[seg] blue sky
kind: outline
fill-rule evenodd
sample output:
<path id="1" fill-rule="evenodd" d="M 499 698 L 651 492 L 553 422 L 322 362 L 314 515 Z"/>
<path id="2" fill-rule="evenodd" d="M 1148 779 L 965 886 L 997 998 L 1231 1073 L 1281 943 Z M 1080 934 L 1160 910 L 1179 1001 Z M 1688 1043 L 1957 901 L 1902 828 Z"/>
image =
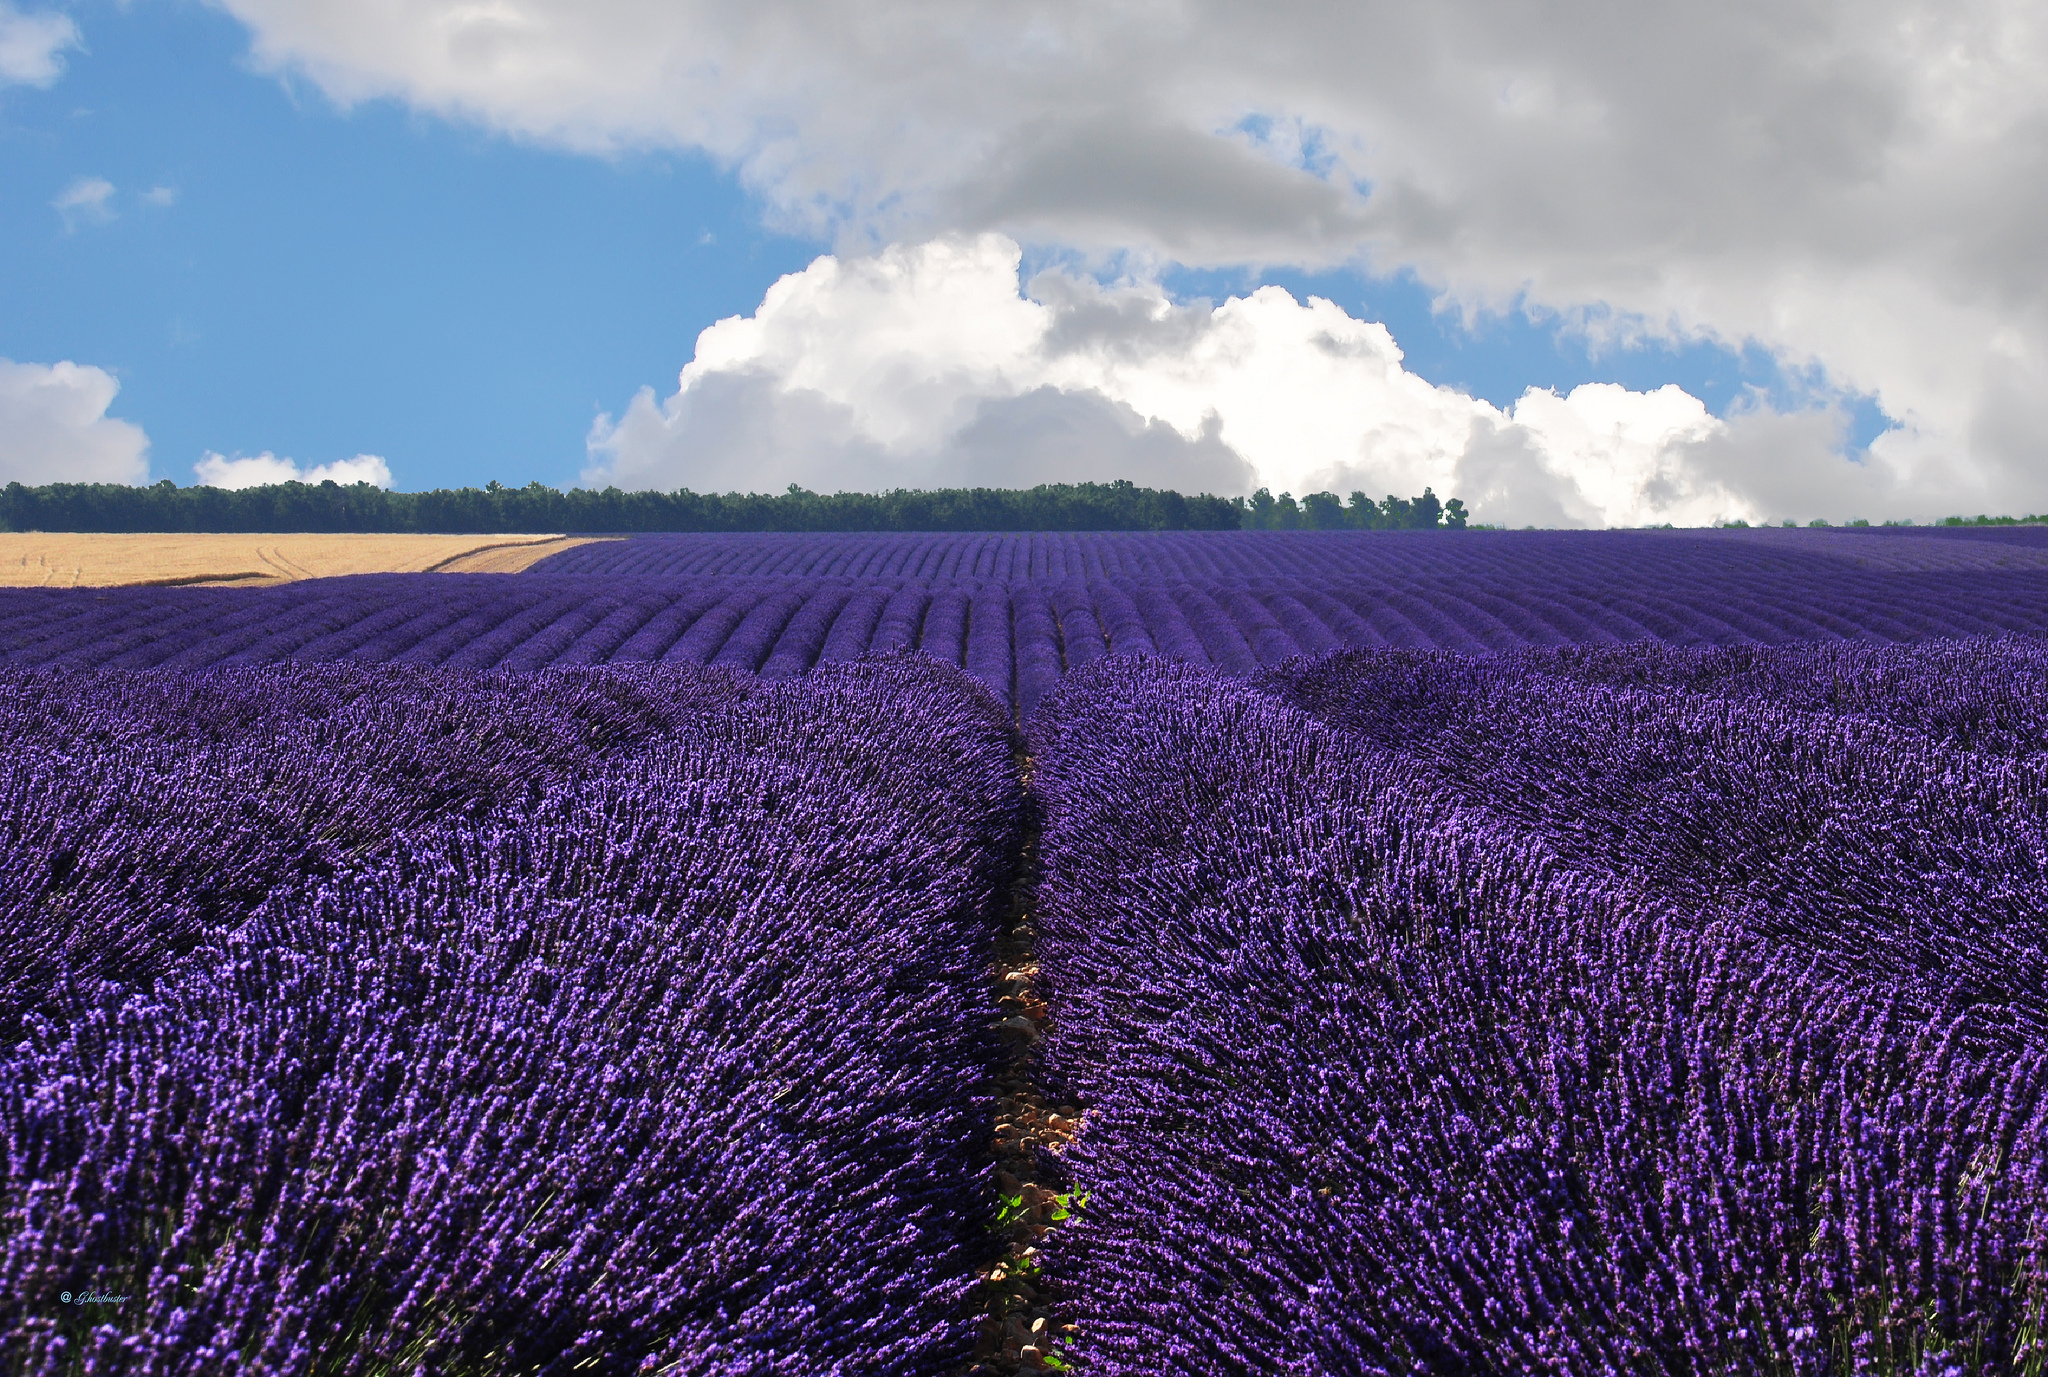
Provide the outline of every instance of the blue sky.
<path id="1" fill-rule="evenodd" d="M 142 426 L 151 441 L 150 476 L 189 483 L 201 455 L 275 453 L 311 467 L 368 452 L 386 458 L 399 488 L 578 480 L 594 415 L 616 412 L 645 384 L 668 396 L 700 330 L 723 317 L 753 313 L 771 283 L 830 249 L 828 240 L 768 233 L 762 203 L 705 155 L 683 151 L 574 153 L 378 99 L 344 110 L 310 82 L 254 70 L 245 26 L 210 7 L 146 1 L 72 7 L 84 44 L 52 86 L 0 88 L 0 247 L 0 357 L 42 363 L 69 359 L 113 372 L 122 387 L 111 413 Z M 1176 299 L 1223 298 L 1265 281 L 1330 298 L 1356 317 L 1386 322 L 1413 372 L 1506 408 L 1527 388 L 1614 381 L 1643 392 L 1676 382 L 1720 415 L 1755 388 L 1783 407 L 1807 396 L 1760 345 L 1736 351 L 1701 342 L 1593 352 L 1584 337 L 1521 313 L 1482 317 L 1468 330 L 1412 272 L 1376 280 L 1357 272 L 1170 268 L 1161 280 Z M 112 183 L 105 216 L 61 211 L 53 203 L 83 178 Z M 1856 449 L 1886 428 L 1874 399 L 1853 401 Z"/>
<path id="2" fill-rule="evenodd" d="M 593 413 L 618 406 L 640 383 L 672 379 L 704 324 L 755 308 L 768 283 L 811 260 L 819 246 L 763 233 L 755 205 L 702 158 L 662 153 L 609 160 L 545 151 L 375 101 L 344 113 L 320 93 L 247 70 L 248 33 L 233 19 L 191 4 L 142 4 L 77 10 L 86 45 L 54 87 L 0 92 L 0 154 L 9 166 L 0 218 L 8 268 L 0 277 L 0 357 L 94 363 L 122 382 L 113 413 L 143 425 L 152 441 L 151 476 L 189 483 L 202 452 L 278 453 L 312 466 L 366 452 L 386 456 L 401 487 L 574 480 Z M 67 219 L 51 204 L 79 177 L 113 182 L 112 220 Z M 168 207 L 141 199 L 153 187 L 175 190 Z"/>

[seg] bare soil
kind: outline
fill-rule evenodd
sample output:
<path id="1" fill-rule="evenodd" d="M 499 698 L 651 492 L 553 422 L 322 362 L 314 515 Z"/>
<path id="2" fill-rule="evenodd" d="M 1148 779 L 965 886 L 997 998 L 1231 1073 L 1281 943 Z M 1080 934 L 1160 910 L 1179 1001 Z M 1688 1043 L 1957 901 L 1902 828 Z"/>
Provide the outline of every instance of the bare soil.
<path id="1" fill-rule="evenodd" d="M 1007 1062 L 995 1077 L 994 1137 L 990 1146 L 999 1230 L 1006 1242 L 1001 1259 L 980 1272 L 976 1350 L 965 1377 L 1005 1377 L 1067 1368 L 1066 1346 L 1080 1335 L 1077 1325 L 1060 1322 L 1061 1296 L 1040 1270 L 1039 1247 L 1054 1228 L 1085 1208 L 1078 1193 L 1061 1194 L 1047 1176 L 1057 1174 L 1057 1161 L 1085 1129 L 1088 1113 L 1076 1105 L 1053 1100 L 1043 1085 L 1037 1049 L 1054 1015 L 1049 987 L 1034 953 L 1036 934 L 1032 903 L 1037 871 L 1037 828 L 1030 827 L 990 971 L 999 1017 L 995 1027 L 1007 1050 Z M 1033 762 L 1020 755 L 1019 769 L 1028 788 Z"/>

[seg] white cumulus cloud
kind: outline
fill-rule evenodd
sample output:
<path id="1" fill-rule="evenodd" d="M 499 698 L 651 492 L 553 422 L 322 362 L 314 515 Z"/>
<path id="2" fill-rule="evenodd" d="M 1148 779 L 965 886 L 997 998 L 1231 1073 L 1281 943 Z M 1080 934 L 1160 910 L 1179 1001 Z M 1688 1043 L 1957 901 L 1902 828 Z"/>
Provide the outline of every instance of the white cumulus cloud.
<path id="1" fill-rule="evenodd" d="M 62 75 L 64 51 L 82 46 L 81 36 L 74 22 L 68 16 L 52 11 L 24 13 L 6 0 L 0 0 L 0 85 L 15 84 L 49 87 Z"/>
<path id="2" fill-rule="evenodd" d="M 383 457 L 365 454 L 302 470 L 295 462 L 266 451 L 256 456 L 230 458 L 209 450 L 194 467 L 200 485 L 237 489 L 294 482 L 317 484 L 330 480 L 345 487 L 359 482 L 386 489 L 392 485 L 392 474 Z"/>
<path id="3" fill-rule="evenodd" d="M 1989 508 L 2048 508 L 2048 203 L 2048 9 L 2035 0 L 1798 0 L 1515 6 L 1475 0 L 1404 4 L 996 0 L 417 0 L 222 0 L 252 28 L 257 61 L 310 77 L 343 102 L 384 96 L 531 139 L 597 152 L 636 145 L 700 148 L 734 166 L 781 222 L 837 230 L 848 249 L 989 229 L 1117 262 L 1349 264 L 1412 269 L 1469 310 L 1525 303 L 1603 330 L 1759 342 L 1797 371 L 1819 364 L 1835 387 L 1872 395 L 1902 427 L 1877 447 L 1879 489 L 1899 478 Z"/>
<path id="4" fill-rule="evenodd" d="M 1049 270 L 1020 287 L 1018 245 L 986 233 L 892 247 L 871 257 L 827 256 L 773 284 L 754 315 L 723 320 L 704 331 L 671 396 L 644 387 L 619 417 L 600 416 L 590 432 L 586 481 L 635 488 L 772 491 L 792 482 L 823 491 L 1116 479 L 1232 495 L 1263 485 L 1277 491 L 1462 496 L 1479 520 L 1518 525 L 1645 525 L 1880 510 L 1885 501 L 1925 502 L 1902 466 L 1844 456 L 1841 416 L 1829 410 L 1784 414 L 1753 406 L 1723 420 L 1676 385 L 1641 393 L 1606 383 L 1580 386 L 1564 397 L 1534 388 L 1506 410 L 1415 376 L 1386 328 L 1271 285 L 1221 303 L 1177 303 L 1148 282 L 1106 288 L 1091 278 Z"/>
<path id="5" fill-rule="evenodd" d="M 105 415 L 120 387 L 116 378 L 99 368 L 66 361 L 52 364 L 18 363 L 0 357 L 0 481 L 36 486 L 57 482 L 138 484 L 147 481 L 148 439 L 140 426 Z"/>

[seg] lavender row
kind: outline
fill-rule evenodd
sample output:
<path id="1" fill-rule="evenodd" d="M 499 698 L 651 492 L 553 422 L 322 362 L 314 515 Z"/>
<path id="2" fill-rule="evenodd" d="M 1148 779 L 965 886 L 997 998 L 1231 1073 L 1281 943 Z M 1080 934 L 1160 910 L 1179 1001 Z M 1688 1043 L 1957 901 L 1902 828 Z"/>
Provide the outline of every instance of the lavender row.
<path id="1" fill-rule="evenodd" d="M 2048 1284 L 2048 1066 L 2041 1047 L 1991 1048 L 1972 1035 L 1972 1014 L 1940 1015 L 1881 980 L 1848 978 L 1735 918 L 1704 922 L 1617 874 L 1578 862 L 1493 810 L 1475 810 L 1413 760 L 1332 728 L 1249 685 L 1158 662 L 1118 661 L 1068 681 L 1037 720 L 1037 776 L 1046 805 L 1040 952 L 1056 1010 L 1045 1063 L 1092 1110 L 1065 1163 L 1089 1208 L 1056 1234 L 1045 1265 L 1080 1332 L 1073 1348 L 1097 1373 L 1721 1372 L 2024 1371 L 2048 1358 L 2039 1309 Z"/>
<path id="2" fill-rule="evenodd" d="M 1973 1009 L 2012 1037 L 2048 1042 L 2048 754 L 2001 757 L 1968 752 L 1865 713 L 1786 706 L 1774 696 L 1707 696 L 1675 687 L 1588 682 L 1541 673 L 1548 656 L 1485 664 L 1452 657 L 1351 654 L 1291 666 L 1266 681 L 1317 718 L 1408 762 L 1438 790 L 1519 833 L 1542 837 L 1556 855 L 1700 917 L 1725 914 L 1856 977 L 1915 992 L 1934 1008 Z M 2043 642 L 2032 640 L 1820 654 L 1805 646 L 1744 657 L 1781 670 L 1761 677 L 1773 685 L 1830 669 L 1843 678 L 1923 682 L 1955 671 L 1964 655 L 1987 687 L 2012 678 L 2038 685 Z M 2048 701 L 2024 687 L 2012 706 L 2035 724 L 2048 714 Z"/>
<path id="3" fill-rule="evenodd" d="M 642 752 L 743 702 L 747 691 L 728 677 L 677 672 L 659 683 L 622 673 L 556 677 L 545 694 L 525 679 L 334 664 L 204 676 L 106 671 L 0 673 L 0 872 L 0 1046 L 61 979 L 147 982 L 196 941 L 239 919 L 281 886 L 327 877 L 387 854 L 394 838 L 420 827 L 461 818 L 483 825 L 539 789 Z"/>
<path id="4" fill-rule="evenodd" d="M 141 787 L 124 840 L 147 848 L 151 828 L 219 841 L 224 868 L 282 873 L 235 804 L 322 783 L 328 804 L 298 807 L 296 846 L 342 852 L 218 913 L 186 946 L 115 982 L 59 968 L 0 1056 L 0 1345 L 8 1372 L 942 1372 L 965 1361 L 973 1270 L 990 1251 L 976 1161 L 988 1115 L 972 1089 L 996 1061 L 978 986 L 1022 806 L 999 713 L 956 673 L 922 661 L 875 661 L 773 686 L 693 669 L 606 670 L 489 681 L 402 670 L 245 671 L 188 683 L 120 675 L 48 680 L 48 720 L 68 729 L 61 754 L 0 758 L 59 793 Z M 7 902 L 59 950 L 90 906 L 45 867 L 9 862 Z M 470 807 L 460 778 L 439 808 L 436 742 L 473 743 L 494 778 Z M 422 798 L 365 845 L 358 816 L 415 760 Z M 191 787 L 180 793 L 155 772 L 183 749 Z M 266 777 L 212 778 L 272 755 L 289 762 Z M 523 749 L 547 765 L 522 772 L 506 762 Z M 94 920 L 138 922 L 110 900 Z M 17 852 L 38 844 L 17 824 L 7 838 Z"/>
<path id="5" fill-rule="evenodd" d="M 1869 532 L 1772 530 L 1541 532 L 1215 532 L 975 534 L 719 534 L 651 535 L 586 544 L 541 561 L 532 572 L 627 578 L 685 579 L 712 576 L 796 576 L 1059 583 L 1073 581 L 1239 582 L 1256 577 L 1382 582 L 1429 578 L 1474 579 L 1497 583 L 1678 582 L 1736 574 L 1800 574 L 1852 567 L 1903 570 L 2048 568 L 2048 529 L 2013 530 L 1996 542 L 1954 538 L 1965 533 L 1936 528 L 1872 539 Z"/>
<path id="6" fill-rule="evenodd" d="M 1488 666 L 1469 666 L 1474 675 L 1545 674 L 1625 688 L 1682 692 L 1773 704 L 1786 709 L 1866 718 L 1921 735 L 1943 748 L 1999 755 L 2026 755 L 2048 750 L 2048 639 L 2013 636 L 1905 646 L 1836 643 L 1793 647 L 1748 646 L 1686 651 L 1649 643 L 1613 648 L 1576 648 L 1505 656 Z"/>
<path id="7" fill-rule="evenodd" d="M 520 576 L 385 575 L 315 581 L 274 589 L 15 590 L 0 592 L 0 665 L 188 669 L 219 665 L 335 661 L 510 670 L 645 661 L 721 665 L 780 679 L 869 652 L 914 649 L 963 668 L 1026 715 L 1058 676 L 1109 654 L 1161 655 L 1248 676 L 1298 655 L 1361 647 L 1451 650 L 1474 657 L 1576 645 L 1744 645 L 1839 641 L 1910 642 L 1947 637 L 2048 633 L 2048 573 L 1874 574 L 1839 571 L 1826 575 L 1749 575 L 1683 586 L 1597 585 L 1547 589 L 1509 584 L 1416 583 L 1406 587 L 1261 578 L 1226 584 L 1152 582 L 934 583 L 796 578 L 710 578 L 668 583 Z"/>

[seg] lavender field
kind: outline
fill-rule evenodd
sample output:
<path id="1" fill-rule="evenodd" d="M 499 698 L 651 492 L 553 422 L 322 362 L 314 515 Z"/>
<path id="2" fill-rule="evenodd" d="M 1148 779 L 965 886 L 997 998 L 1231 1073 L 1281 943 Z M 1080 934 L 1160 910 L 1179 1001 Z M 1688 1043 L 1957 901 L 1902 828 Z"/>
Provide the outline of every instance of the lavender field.
<path id="1" fill-rule="evenodd" d="M 1800 1373 L 2038 1373 L 2048 1367 L 2048 541 L 2022 530 L 639 538 L 581 546 L 518 576 L 361 576 L 269 588 L 0 593 L 0 1371 L 11 1373 Z"/>
<path id="2" fill-rule="evenodd" d="M 2039 1368 L 2048 1313 L 2048 844 L 2043 646 L 2010 643 L 1955 653 L 1760 651 L 1739 659 L 1666 651 L 1599 662 L 1539 655 L 1479 667 L 1458 657 L 1361 655 L 1295 667 L 1258 685 L 1157 662 L 1118 662 L 1077 677 L 1035 720 L 1046 828 L 1042 960 L 1063 1002 L 1045 1066 L 1097 1115 L 1065 1165 L 1098 1202 L 1088 1226 L 1062 1232 L 1050 1256 L 1103 1372 L 2012 1372 Z M 1786 705 L 1750 686 L 1780 678 L 1842 684 L 1840 706 Z M 1672 687 L 1686 677 L 1719 683 L 1718 696 Z"/>
<path id="3" fill-rule="evenodd" d="M 578 546 L 517 576 L 367 575 L 259 589 L 0 590 L 0 665 L 187 669 L 293 661 L 382 662 L 509 670 L 643 661 L 727 666 L 777 680 L 873 652 L 915 650 L 963 669 L 1025 718 L 1062 675 L 1111 655 L 1162 656 L 1246 677 L 1298 655 L 1352 648 L 1442 649 L 1476 657 L 1529 648 L 1642 643 L 1700 646 L 1929 639 L 2048 631 L 2048 529 L 1938 531 L 1914 531 L 1207 533 L 1000 536 L 818 535 L 643 537 Z"/>
<path id="4" fill-rule="evenodd" d="M 935 1371 L 965 1361 L 971 1342 L 959 1317 L 985 1255 L 975 1094 L 998 1042 L 977 1015 L 988 923 L 1010 865 L 1021 798 L 993 706 L 938 665 L 851 666 L 785 687 L 695 669 L 512 676 L 342 666 L 187 677 L 10 675 L 0 683 L 0 728 L 7 740 L 0 1141 L 7 1152 L 0 1271 L 0 1353 L 16 1372 Z M 127 1297 L 121 1304 L 58 1303 L 88 1293 Z"/>

